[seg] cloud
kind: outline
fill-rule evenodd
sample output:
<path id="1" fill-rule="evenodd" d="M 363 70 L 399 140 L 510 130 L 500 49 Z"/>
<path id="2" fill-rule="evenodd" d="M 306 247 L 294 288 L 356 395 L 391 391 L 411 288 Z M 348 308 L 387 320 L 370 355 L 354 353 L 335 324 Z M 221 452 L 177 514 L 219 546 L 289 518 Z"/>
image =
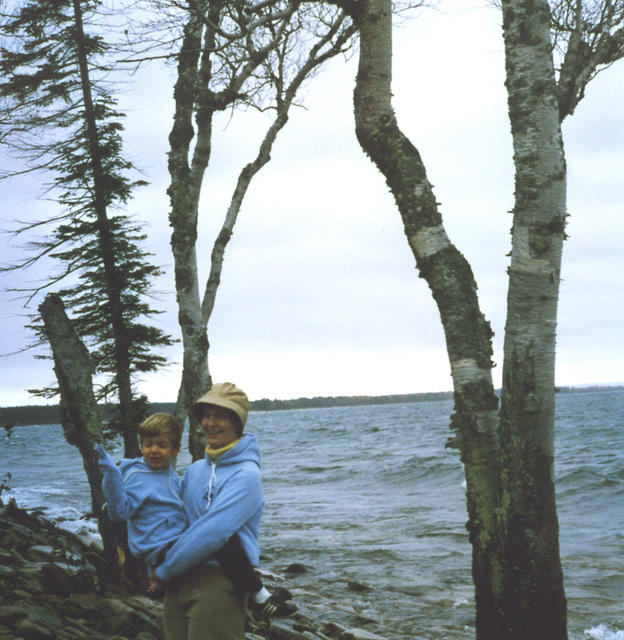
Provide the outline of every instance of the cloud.
<path id="1" fill-rule="evenodd" d="M 273 151 L 271 161 L 253 181 L 226 253 L 222 282 L 209 330 L 211 371 L 216 379 L 234 379 L 249 391 L 251 398 L 437 391 L 452 388 L 439 315 L 425 281 L 418 277 L 398 212 L 383 178 L 361 151 L 354 134 L 352 95 L 357 60 L 338 60 L 320 73 L 306 89 L 306 108 L 294 110 Z M 414 20 L 397 23 L 393 99 L 400 124 L 422 155 L 450 236 L 472 265 L 483 311 L 495 330 L 495 359 L 500 365 L 504 325 L 513 189 L 512 150 L 505 91 L 500 15 L 492 9 L 458 9 L 456 3 L 444 2 L 445 12 L 424 10 Z M 582 104 L 564 126 L 569 172 L 569 239 L 564 247 L 557 366 L 558 384 L 622 381 L 617 355 L 623 352 L 621 287 L 622 201 L 621 160 L 624 120 L 614 107 L 624 103 L 624 65 L 621 61 L 594 79 Z M 146 173 L 151 186 L 139 190 L 129 209 L 148 222 L 148 244 L 166 271 L 158 284 L 166 313 L 157 320 L 177 336 L 172 260 L 169 244 L 166 156 L 172 109 L 171 70 L 156 77 L 138 76 L 143 84 L 124 94 L 121 107 L 128 113 L 127 152 Z M 199 261 L 202 278 L 207 277 L 211 245 L 222 222 L 240 168 L 254 157 L 269 116 L 250 112 L 220 117 L 215 128 L 215 142 L 200 209 Z M 51 371 L 22 357 L 2 361 L 17 384 L 4 390 L 4 405 L 29 401 L 18 389 L 24 378 L 29 386 L 49 382 Z M 146 378 L 142 388 L 152 399 L 173 400 L 179 383 L 180 345 L 168 351 L 174 364 L 168 370 Z M 2 327 L 22 322 L 9 312 L 3 311 Z M 502 366 L 493 370 L 498 385 Z"/>

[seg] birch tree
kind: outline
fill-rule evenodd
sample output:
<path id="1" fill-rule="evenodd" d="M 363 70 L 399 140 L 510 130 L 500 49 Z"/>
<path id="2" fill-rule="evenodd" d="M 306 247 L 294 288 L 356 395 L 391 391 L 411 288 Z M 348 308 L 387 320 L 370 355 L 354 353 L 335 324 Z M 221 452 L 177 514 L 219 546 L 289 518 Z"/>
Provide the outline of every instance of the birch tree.
<path id="1" fill-rule="evenodd" d="M 513 139 L 515 174 L 515 198 L 504 348 L 503 381 L 500 416 L 500 431 L 502 454 L 501 531 L 498 535 L 505 550 L 505 576 L 503 590 L 494 593 L 503 603 L 502 630 L 512 639 L 535 631 L 537 638 L 566 638 L 566 608 L 559 554 L 554 477 L 555 342 L 562 251 L 566 216 L 566 172 L 549 27 L 548 3 L 507 0 L 502 4 L 509 114 Z"/>
<path id="2" fill-rule="evenodd" d="M 554 387 L 556 316 L 566 213 L 565 162 L 560 122 L 579 103 L 587 82 L 600 66 L 612 62 L 621 37 L 612 3 L 604 2 L 604 14 L 616 19 L 601 28 L 579 19 L 583 12 L 580 2 L 567 14 L 559 3 L 560 44 L 566 39 L 568 55 L 563 55 L 557 84 L 550 33 L 551 17 L 546 0 L 503 0 L 502 7 L 509 112 L 513 141 L 516 179 L 504 353 L 502 397 L 499 404 L 492 382 L 491 330 L 479 307 L 474 278 L 469 264 L 448 237 L 420 153 L 399 129 L 391 102 L 392 18 L 389 0 L 361 0 L 351 10 L 360 34 L 360 56 L 354 100 L 357 137 L 362 147 L 383 174 L 397 204 L 420 275 L 426 279 L 440 312 L 452 374 L 455 408 L 451 423 L 466 471 L 468 528 L 473 551 L 477 639 L 482 640 L 554 640 L 566 638 L 566 606 L 559 552 L 553 475 Z M 594 34 L 594 55 L 589 53 L 586 36 Z"/>
<path id="3" fill-rule="evenodd" d="M 203 456 L 203 435 L 189 409 L 193 403 L 211 384 L 208 362 L 209 345 L 207 327 L 214 305 L 222 273 L 224 254 L 251 180 L 269 160 L 275 139 L 287 121 L 289 111 L 301 86 L 324 61 L 349 49 L 354 29 L 349 19 L 334 7 L 312 4 L 299 6 L 295 1 L 272 0 L 253 5 L 229 2 L 191 2 L 178 59 L 178 73 L 174 92 L 175 108 L 174 122 L 170 135 L 169 169 L 171 181 L 168 191 L 170 202 L 171 245 L 174 258 L 178 316 L 183 342 L 183 369 L 177 412 L 180 419 L 188 415 L 190 426 L 190 449 L 194 457 Z M 272 112 L 274 116 L 265 133 L 255 158 L 242 168 L 220 231 L 212 249 L 210 273 L 202 292 L 197 271 L 197 230 L 202 183 L 210 162 L 214 114 L 243 105 Z"/>

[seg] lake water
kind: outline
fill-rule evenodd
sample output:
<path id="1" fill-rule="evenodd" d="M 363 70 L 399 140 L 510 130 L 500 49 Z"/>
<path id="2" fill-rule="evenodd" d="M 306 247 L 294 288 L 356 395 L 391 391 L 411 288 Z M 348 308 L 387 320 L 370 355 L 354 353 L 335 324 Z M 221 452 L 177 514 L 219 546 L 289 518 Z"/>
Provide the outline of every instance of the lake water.
<path id="1" fill-rule="evenodd" d="M 363 626 L 392 640 L 468 640 L 474 638 L 474 609 L 462 468 L 456 451 L 445 450 L 452 404 L 449 400 L 393 405 L 250 413 L 248 430 L 258 436 L 262 450 L 266 505 L 262 531 L 262 568 L 283 576 L 285 567 L 297 561 L 309 568 L 307 574 L 287 577 L 283 584 L 296 592 L 303 590 L 332 599 L 336 604 L 335 622 L 348 626 Z M 566 393 L 557 395 L 556 442 L 556 471 L 562 554 L 571 640 L 624 640 L 624 389 Z M 89 507 L 88 488 L 78 451 L 66 443 L 59 425 L 16 427 L 11 437 L 0 433 L 1 457 L 0 477 L 10 471 L 10 490 L 2 495 L 26 507 L 44 507 L 48 516 L 65 518 L 64 527 L 95 532 L 94 523 L 79 518 Z M 191 460 L 181 453 L 177 466 L 181 472 Z M 354 591 L 348 587 L 352 581 L 370 589 Z M 379 623 L 366 625 L 364 618 Z"/>

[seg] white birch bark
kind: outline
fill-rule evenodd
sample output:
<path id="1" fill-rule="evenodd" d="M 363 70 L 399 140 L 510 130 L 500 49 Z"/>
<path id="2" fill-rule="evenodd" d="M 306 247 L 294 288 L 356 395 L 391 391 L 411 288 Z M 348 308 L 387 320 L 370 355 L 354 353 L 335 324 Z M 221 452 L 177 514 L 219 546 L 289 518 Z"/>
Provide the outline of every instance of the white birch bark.
<path id="1" fill-rule="evenodd" d="M 555 350 L 557 307 L 566 212 L 566 173 L 549 28 L 550 16 L 547 0 L 504 0 L 502 4 L 509 112 L 514 146 L 515 198 L 505 334 L 501 420 L 501 441 L 504 453 L 503 498 L 502 518 L 505 524 L 509 571 L 516 577 L 514 581 L 507 580 L 504 597 L 508 611 L 505 626 L 509 638 L 533 637 L 537 640 L 567 639 L 565 601 L 558 543 L 558 527 L 554 490 L 554 456 Z"/>
<path id="2" fill-rule="evenodd" d="M 360 0 L 352 9 L 361 34 L 360 59 L 355 97 L 356 132 L 363 148 L 384 175 L 397 204 L 421 276 L 427 280 L 437 304 L 443 324 L 454 386 L 455 412 L 452 420 L 466 473 L 470 540 L 473 546 L 473 568 L 477 613 L 477 636 L 478 640 L 559 639 L 565 631 L 565 603 L 561 586 L 554 499 L 549 475 L 543 483 L 544 460 L 552 462 L 552 427 L 555 318 L 565 203 L 564 167 L 558 123 L 551 50 L 548 41 L 548 8 L 544 2 L 507 2 L 505 32 L 507 37 L 524 11 L 530 19 L 521 26 L 526 42 L 508 46 L 508 87 L 512 107 L 519 96 L 514 92 L 530 81 L 519 72 L 532 74 L 526 99 L 512 115 L 518 193 L 514 229 L 506 350 L 514 358 L 531 353 L 531 390 L 522 385 L 530 378 L 507 380 L 518 406 L 508 403 L 502 408 L 519 416 L 518 405 L 534 414 L 539 401 L 540 421 L 530 434 L 501 427 L 491 378 L 491 332 L 478 307 L 475 282 L 468 264 L 447 237 L 419 153 L 398 129 L 391 104 L 391 6 L 388 0 Z M 521 544 L 532 530 L 545 539 L 529 548 Z M 523 520 L 516 508 L 527 501 L 538 504 L 537 510 L 527 510 Z M 545 488 L 545 499 L 535 495 L 536 488 Z M 549 565 L 542 571 L 536 570 L 543 561 Z M 517 119 L 524 115 L 530 126 Z M 518 551 L 527 561 L 518 562 Z M 545 391 L 537 398 L 535 388 Z M 506 371 L 519 371 L 507 365 Z"/>

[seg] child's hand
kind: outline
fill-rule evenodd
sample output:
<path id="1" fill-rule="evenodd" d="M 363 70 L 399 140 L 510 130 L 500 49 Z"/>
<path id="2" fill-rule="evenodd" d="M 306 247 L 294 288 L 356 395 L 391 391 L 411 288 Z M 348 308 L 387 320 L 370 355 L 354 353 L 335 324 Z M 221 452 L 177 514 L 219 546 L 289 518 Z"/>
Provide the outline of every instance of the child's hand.
<path id="1" fill-rule="evenodd" d="M 98 464 L 102 470 L 110 468 L 117 468 L 110 455 L 107 453 L 102 444 L 94 444 L 94 449 L 98 456 Z"/>

